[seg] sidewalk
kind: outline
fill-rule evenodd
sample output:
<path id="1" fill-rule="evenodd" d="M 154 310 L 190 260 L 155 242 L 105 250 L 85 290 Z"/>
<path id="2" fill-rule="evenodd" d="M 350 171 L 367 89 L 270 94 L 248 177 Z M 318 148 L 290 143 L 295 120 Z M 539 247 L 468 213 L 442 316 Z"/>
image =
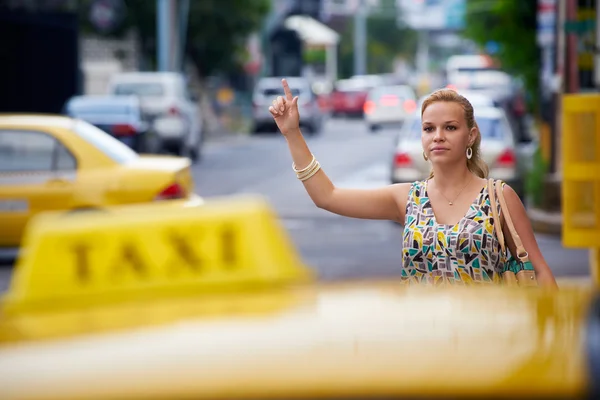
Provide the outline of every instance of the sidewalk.
<path id="1" fill-rule="evenodd" d="M 556 277 L 557 285 L 561 288 L 572 287 L 579 288 L 583 287 L 590 288 L 594 287 L 591 276 L 585 277 Z"/>
<path id="2" fill-rule="evenodd" d="M 533 230 L 537 233 L 542 233 L 560 236 L 562 232 L 562 213 L 560 212 L 546 211 L 542 209 L 533 207 L 527 207 L 527 213 L 532 224 Z"/>

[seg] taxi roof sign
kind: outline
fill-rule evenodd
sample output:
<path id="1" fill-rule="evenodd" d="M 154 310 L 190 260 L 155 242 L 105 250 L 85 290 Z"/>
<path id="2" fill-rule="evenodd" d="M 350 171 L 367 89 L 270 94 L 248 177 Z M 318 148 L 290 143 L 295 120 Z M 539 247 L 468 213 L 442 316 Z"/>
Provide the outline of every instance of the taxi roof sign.
<path id="1" fill-rule="evenodd" d="M 144 212 L 136 212 L 130 207 L 118 208 L 71 217 L 55 214 L 41 215 L 30 223 L 24 239 L 25 252 L 18 261 L 10 288 L 4 299 L 4 310 L 74 307 L 81 305 L 113 302 L 134 297 L 147 296 L 153 299 L 170 295 L 211 293 L 306 281 L 311 279 L 311 273 L 302 263 L 286 232 L 265 200 L 254 195 L 208 201 L 199 207 L 143 207 Z"/>

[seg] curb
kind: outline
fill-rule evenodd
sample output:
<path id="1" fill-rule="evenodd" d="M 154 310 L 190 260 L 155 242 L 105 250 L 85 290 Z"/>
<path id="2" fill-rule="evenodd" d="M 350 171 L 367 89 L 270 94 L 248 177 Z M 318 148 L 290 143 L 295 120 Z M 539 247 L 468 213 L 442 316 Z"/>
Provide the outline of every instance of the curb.
<path id="1" fill-rule="evenodd" d="M 580 277 L 556 277 L 556 281 L 559 288 L 570 287 L 593 287 L 593 284 L 591 276 L 584 276 Z"/>
<path id="2" fill-rule="evenodd" d="M 533 229 L 536 233 L 541 233 L 553 235 L 558 236 L 562 235 L 562 214 L 555 212 L 547 212 L 543 210 L 534 208 L 527 209 L 527 213 L 532 225 Z"/>

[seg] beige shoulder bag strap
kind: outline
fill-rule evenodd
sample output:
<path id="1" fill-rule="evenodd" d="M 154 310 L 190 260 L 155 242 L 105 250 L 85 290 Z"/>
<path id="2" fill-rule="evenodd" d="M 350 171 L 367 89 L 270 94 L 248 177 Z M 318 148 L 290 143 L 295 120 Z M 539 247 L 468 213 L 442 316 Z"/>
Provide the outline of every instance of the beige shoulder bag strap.
<path id="1" fill-rule="evenodd" d="M 504 237 L 500 217 L 499 219 L 498 212 L 495 193 L 495 184 L 494 179 L 490 178 L 488 181 L 488 192 L 490 203 L 492 215 L 494 223 L 494 229 L 502 250 L 504 252 L 506 251 Z"/>
<path id="2" fill-rule="evenodd" d="M 511 236 L 516 247 L 517 254 L 514 254 L 513 256 L 523 262 L 528 261 L 528 254 L 524 247 L 518 234 L 514 226 L 506 201 L 504 197 L 503 192 L 502 182 L 499 182 L 496 188 L 496 194 L 500 203 L 504 219 L 510 232 Z"/>

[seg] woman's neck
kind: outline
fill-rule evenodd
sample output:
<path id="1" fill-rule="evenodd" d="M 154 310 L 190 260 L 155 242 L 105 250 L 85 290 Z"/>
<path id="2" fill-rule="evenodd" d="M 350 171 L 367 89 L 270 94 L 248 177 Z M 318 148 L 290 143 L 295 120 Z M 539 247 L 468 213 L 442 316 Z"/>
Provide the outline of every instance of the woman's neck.
<path id="1" fill-rule="evenodd" d="M 444 190 L 464 186 L 466 182 L 470 179 L 473 174 L 467 167 L 465 163 L 464 165 L 459 165 L 455 167 L 441 166 L 433 168 L 435 185 L 439 189 Z"/>

